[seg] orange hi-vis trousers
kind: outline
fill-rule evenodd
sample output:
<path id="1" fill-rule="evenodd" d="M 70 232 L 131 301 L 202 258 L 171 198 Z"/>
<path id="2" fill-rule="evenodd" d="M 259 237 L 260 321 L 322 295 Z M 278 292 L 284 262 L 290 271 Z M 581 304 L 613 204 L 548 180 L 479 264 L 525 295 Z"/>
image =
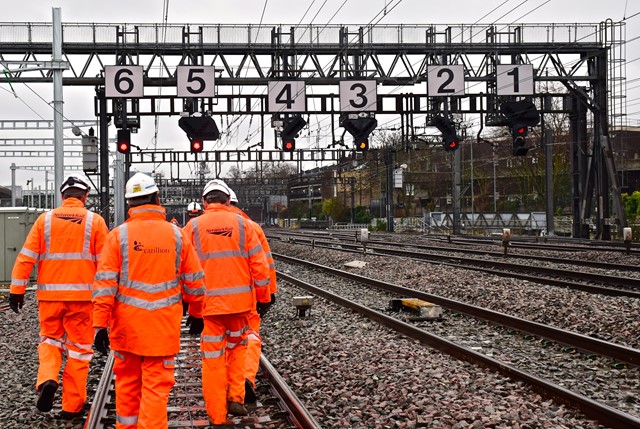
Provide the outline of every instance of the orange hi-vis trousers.
<path id="1" fill-rule="evenodd" d="M 132 353 L 114 351 L 114 365 L 116 400 L 116 429 L 157 429 L 168 428 L 167 405 L 170 392 L 175 382 L 174 374 L 175 362 L 175 356 L 152 357 L 136 355 Z"/>
<path id="2" fill-rule="evenodd" d="M 260 328 L 261 318 L 257 311 L 253 310 L 249 313 L 249 330 L 247 334 L 247 347 L 245 365 L 245 378 L 249 380 L 255 388 L 255 381 L 260 361 L 262 340 L 259 334 Z"/>
<path id="3" fill-rule="evenodd" d="M 207 413 L 212 424 L 222 424 L 226 422 L 228 402 L 244 403 L 245 388 L 244 390 L 246 349 L 246 338 L 248 327 L 248 312 L 204 317 L 205 324 L 201 339 L 202 363 L 202 387 Z"/>
<path id="4" fill-rule="evenodd" d="M 47 380 L 59 381 L 59 376 L 63 355 L 68 355 L 62 378 L 62 410 L 69 412 L 77 412 L 82 410 L 87 398 L 86 389 L 89 367 L 93 354 L 92 348 L 93 338 L 92 315 L 92 303 L 88 301 L 39 301 L 38 306 L 40 322 L 40 343 L 38 347 L 39 363 L 36 385 L 36 389 Z"/>

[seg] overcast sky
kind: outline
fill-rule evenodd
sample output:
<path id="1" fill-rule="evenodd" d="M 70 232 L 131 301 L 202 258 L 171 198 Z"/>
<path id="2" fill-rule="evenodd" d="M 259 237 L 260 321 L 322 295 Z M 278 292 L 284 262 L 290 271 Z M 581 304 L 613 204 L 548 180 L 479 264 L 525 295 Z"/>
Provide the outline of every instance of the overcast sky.
<path id="1" fill-rule="evenodd" d="M 427 24 L 554 23 L 598 23 L 607 19 L 618 21 L 626 20 L 627 46 L 627 111 L 630 125 L 640 125 L 640 82 L 636 81 L 640 74 L 640 0 L 438 0 L 175 0 L 108 0 L 99 2 L 83 0 L 29 0 L 15 3 L 2 0 L 1 22 L 52 22 L 52 7 L 61 7 L 62 23 L 161 23 L 166 19 L 169 23 L 212 24 L 285 24 L 312 23 L 317 25 L 366 24 L 380 20 L 379 24 Z M 0 85 L 0 119 L 53 119 L 53 111 L 47 103 L 52 101 L 52 86 L 27 88 L 23 85 L 15 85 L 16 98 L 5 82 Z M 64 116 L 73 120 L 92 119 L 94 90 L 88 87 L 76 88 L 64 87 Z M 9 186 L 11 179 L 9 165 L 14 162 L 19 165 L 41 165 L 34 158 L 20 160 L 0 158 L 0 185 Z M 162 138 L 165 131 L 169 141 L 184 135 L 177 127 L 177 118 L 164 118 L 172 121 L 159 131 L 158 147 L 171 145 Z M 33 177 L 36 187 L 44 185 L 44 172 L 17 170 L 16 183 L 25 187 L 27 180 Z M 147 148 L 154 135 L 154 122 L 149 117 L 149 122 L 144 122 L 136 141 Z M 25 132 L 19 134 L 0 131 L 0 138 L 33 137 Z M 186 139 L 182 137 L 183 150 L 188 150 Z M 65 136 L 73 137 L 69 132 L 65 130 Z"/>

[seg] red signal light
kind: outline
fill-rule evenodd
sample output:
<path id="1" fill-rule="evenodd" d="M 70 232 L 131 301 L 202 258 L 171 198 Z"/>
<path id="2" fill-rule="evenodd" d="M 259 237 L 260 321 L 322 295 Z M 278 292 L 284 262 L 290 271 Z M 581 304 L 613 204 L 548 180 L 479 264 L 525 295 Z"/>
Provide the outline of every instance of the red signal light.
<path id="1" fill-rule="evenodd" d="M 119 153 L 127 154 L 131 152 L 131 147 L 130 130 L 121 129 L 117 131 L 117 149 Z"/>
<path id="2" fill-rule="evenodd" d="M 203 150 L 203 142 L 200 140 L 195 139 L 191 141 L 191 149 L 190 149 L 192 153 L 196 153 L 204 151 Z"/>
<path id="3" fill-rule="evenodd" d="M 287 140 L 284 140 L 283 143 L 283 150 L 286 151 L 291 151 L 295 150 L 295 140 L 291 139 Z"/>

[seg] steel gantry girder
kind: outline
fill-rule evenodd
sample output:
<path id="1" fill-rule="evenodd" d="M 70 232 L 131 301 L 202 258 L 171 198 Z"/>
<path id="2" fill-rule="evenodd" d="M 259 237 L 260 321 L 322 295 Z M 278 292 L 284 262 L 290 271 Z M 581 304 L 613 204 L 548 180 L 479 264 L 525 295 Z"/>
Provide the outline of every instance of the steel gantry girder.
<path id="1" fill-rule="evenodd" d="M 383 86 L 393 87 L 380 97 L 392 96 L 399 87 L 405 86 L 417 94 L 403 95 L 391 110 L 381 109 L 379 113 L 403 113 L 409 105 L 410 111 L 432 113 L 443 97 L 428 97 L 413 88 L 427 81 L 427 67 L 436 65 L 462 65 L 466 82 L 465 95 L 458 98 L 452 109 L 461 113 L 484 113 L 488 116 L 487 125 L 501 125 L 497 107 L 506 98 L 497 95 L 497 67 L 502 64 L 532 64 L 536 92 L 544 92 L 541 83 L 562 84 L 589 109 L 595 125 L 592 154 L 599 159 L 592 164 L 603 171 L 597 177 L 616 178 L 615 166 L 610 162 L 609 130 L 614 130 L 624 116 L 624 108 L 620 109 L 626 77 L 620 73 L 625 58 L 615 52 L 623 52 L 625 22 L 606 22 L 591 24 L 524 24 L 316 26 L 312 25 L 295 26 L 136 24 L 63 24 L 63 60 L 70 65 L 62 84 L 100 87 L 105 84 L 103 67 L 123 63 L 143 66 L 144 86 L 174 88 L 177 81 L 176 67 L 185 64 L 210 65 L 216 68 L 217 100 L 227 98 L 226 108 L 209 110 L 215 114 L 265 114 L 264 101 L 233 95 L 230 85 L 265 87 L 269 81 L 283 79 L 302 80 L 308 85 L 337 85 L 344 79 L 370 79 Z M 7 78 L 16 83 L 50 82 L 54 72 L 30 69 L 29 64 L 51 53 L 51 24 L 45 23 L 0 24 L 0 34 L 7 35 L 0 47 L 0 65 L 12 69 Z M 325 98 L 319 111 L 306 113 L 336 114 L 332 98 Z M 142 115 L 172 115 L 182 108 L 159 113 L 152 105 L 135 113 Z M 585 208 L 594 196 L 590 186 L 581 186 L 587 192 L 579 196 Z M 608 228 L 603 224 L 609 208 L 605 205 L 597 215 L 602 223 L 602 236 L 606 238 Z M 596 198 L 609 201 L 602 188 L 609 184 L 602 180 Z M 486 99 L 486 111 L 475 107 L 474 97 Z M 581 183 L 589 183 L 586 171 L 573 172 Z M 106 115 L 107 106 L 96 100 L 96 112 Z M 623 223 L 619 200 L 615 204 L 619 223 Z M 618 198 L 616 183 L 611 183 L 614 199 Z M 210 99 L 202 105 L 213 106 L 218 104 Z M 243 98 L 246 108 L 237 108 Z M 585 218 L 573 218 L 577 222 L 584 222 Z"/>
<path id="2" fill-rule="evenodd" d="M 554 76 L 547 76 L 549 61 L 561 68 L 555 77 L 589 81 L 594 78 L 582 67 L 586 57 L 608 48 L 601 24 L 413 25 L 345 27 L 341 26 L 301 26 L 297 27 L 240 25 L 83 24 L 63 23 L 63 54 L 70 67 L 64 78 L 64 85 L 99 85 L 104 83 L 101 73 L 103 66 L 117 63 L 116 55 L 130 58 L 133 64 L 144 66 L 146 86 L 161 85 L 165 87 L 175 84 L 177 65 L 189 64 L 196 60 L 198 64 L 215 66 L 219 71 L 217 85 L 265 85 L 269 79 L 292 77 L 318 85 L 336 84 L 339 79 L 367 76 L 387 85 L 415 84 L 426 81 L 425 66 L 432 64 L 458 63 L 465 65 L 465 74 L 470 80 L 489 80 L 495 72 L 495 66 L 515 56 L 527 55 L 527 61 L 535 65 L 536 80 L 553 80 Z M 10 35 L 0 47 L 0 63 L 13 66 L 27 63 L 51 52 L 49 24 L 43 23 L 0 24 L 0 33 Z M 12 72 L 11 79 L 16 82 L 44 82 L 51 78 L 51 71 L 19 71 Z"/>

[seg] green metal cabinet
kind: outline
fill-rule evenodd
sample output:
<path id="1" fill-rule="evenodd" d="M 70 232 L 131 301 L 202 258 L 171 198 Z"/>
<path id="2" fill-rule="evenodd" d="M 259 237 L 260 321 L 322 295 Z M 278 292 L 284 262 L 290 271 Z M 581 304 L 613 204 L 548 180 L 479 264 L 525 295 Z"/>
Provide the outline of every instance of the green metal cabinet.
<path id="1" fill-rule="evenodd" d="M 0 249 L 0 283 L 8 286 L 11 281 L 11 274 L 16 258 L 22 247 L 30 230 L 38 216 L 44 211 L 41 209 L 22 207 L 0 207 L 0 229 L 2 245 Z M 36 269 L 32 273 L 32 279 L 35 278 Z"/>

